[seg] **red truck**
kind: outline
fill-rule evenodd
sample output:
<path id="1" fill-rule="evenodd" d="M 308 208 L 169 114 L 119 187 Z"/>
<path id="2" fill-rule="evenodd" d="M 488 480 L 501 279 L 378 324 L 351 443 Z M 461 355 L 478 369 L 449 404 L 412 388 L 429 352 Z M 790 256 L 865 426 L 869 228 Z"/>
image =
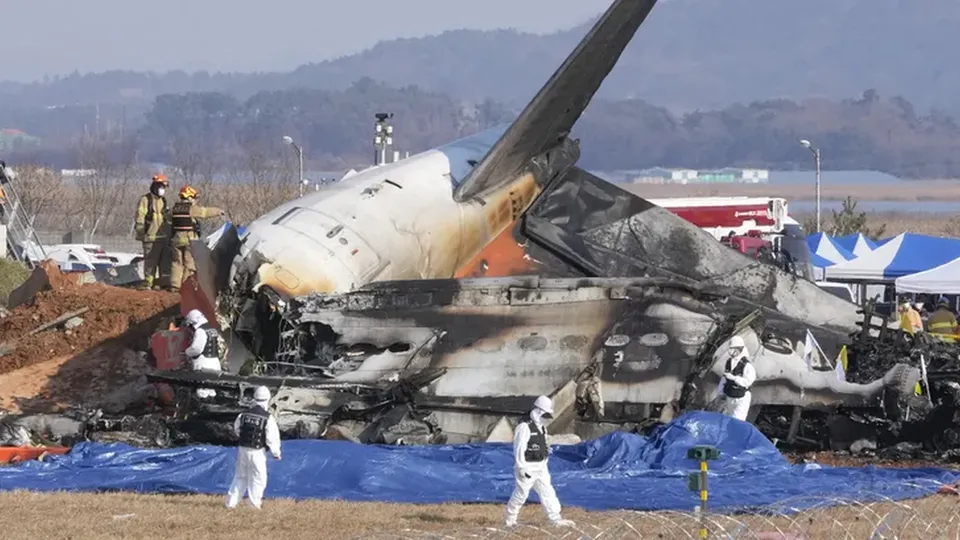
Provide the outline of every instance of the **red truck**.
<path id="1" fill-rule="evenodd" d="M 787 202 L 784 198 L 762 197 L 701 197 L 697 198 L 679 198 L 651 199 L 650 202 L 662 207 L 713 235 L 718 241 L 749 256 L 777 265 L 790 272 L 809 280 L 813 281 L 813 272 L 810 253 L 805 234 L 798 222 L 789 216 Z"/>

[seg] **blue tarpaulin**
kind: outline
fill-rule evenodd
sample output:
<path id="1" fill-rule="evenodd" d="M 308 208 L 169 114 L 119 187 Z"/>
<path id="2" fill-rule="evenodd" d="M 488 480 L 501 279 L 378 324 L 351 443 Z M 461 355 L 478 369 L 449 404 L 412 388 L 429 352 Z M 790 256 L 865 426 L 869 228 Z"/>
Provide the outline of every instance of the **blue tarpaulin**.
<path id="1" fill-rule="evenodd" d="M 812 465 L 791 465 L 753 425 L 714 413 L 700 412 L 687 414 L 646 437 L 619 432 L 581 444 L 555 447 L 549 465 L 562 504 L 593 509 L 690 509 L 698 503 L 698 495 L 687 490 L 685 474 L 698 469 L 698 464 L 686 458 L 687 450 L 695 444 L 717 445 L 721 452 L 720 460 L 710 463 L 710 504 L 713 509 L 756 508 L 799 497 L 824 497 L 865 500 L 917 498 L 934 492 L 941 483 L 957 481 L 959 473 L 930 468 L 924 469 L 831 468 Z M 506 503 L 513 487 L 511 449 L 509 443 L 447 446 L 364 446 L 342 441 L 284 441 L 282 461 L 269 460 L 268 497 L 314 498 L 411 503 Z M 228 447 L 203 446 L 156 450 L 137 449 L 121 444 L 82 443 L 67 455 L 0 469 L 0 489 L 93 491 L 124 490 L 145 493 L 225 493 L 231 480 L 236 450 Z M 823 502 L 810 498 L 791 502 L 796 509 Z"/>

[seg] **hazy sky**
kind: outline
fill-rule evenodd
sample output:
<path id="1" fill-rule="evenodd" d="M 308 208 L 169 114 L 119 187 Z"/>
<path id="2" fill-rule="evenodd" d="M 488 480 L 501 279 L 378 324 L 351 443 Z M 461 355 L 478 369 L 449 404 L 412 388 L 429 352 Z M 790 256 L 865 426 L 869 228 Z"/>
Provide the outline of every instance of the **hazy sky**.
<path id="1" fill-rule="evenodd" d="M 573 26 L 605 10 L 611 0 L 175 0 L 13 0 L 4 2 L 2 40 L 0 47 L 0 80 L 30 81 L 54 74 L 122 69 L 238 71 L 287 70 L 308 62 L 328 59 L 362 50 L 383 39 L 420 36 L 460 28 L 490 29 L 511 27 L 532 32 L 548 32 Z"/>

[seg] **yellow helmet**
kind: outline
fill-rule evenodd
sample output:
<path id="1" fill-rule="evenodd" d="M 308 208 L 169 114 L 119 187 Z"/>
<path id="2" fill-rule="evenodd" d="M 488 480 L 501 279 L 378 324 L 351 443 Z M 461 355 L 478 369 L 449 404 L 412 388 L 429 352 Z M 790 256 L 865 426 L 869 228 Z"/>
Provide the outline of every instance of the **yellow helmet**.
<path id="1" fill-rule="evenodd" d="M 191 186 L 187 185 L 182 188 L 179 193 L 179 197 L 182 199 L 189 199 L 193 198 L 193 199 L 197 198 L 199 194 L 197 190 Z"/>

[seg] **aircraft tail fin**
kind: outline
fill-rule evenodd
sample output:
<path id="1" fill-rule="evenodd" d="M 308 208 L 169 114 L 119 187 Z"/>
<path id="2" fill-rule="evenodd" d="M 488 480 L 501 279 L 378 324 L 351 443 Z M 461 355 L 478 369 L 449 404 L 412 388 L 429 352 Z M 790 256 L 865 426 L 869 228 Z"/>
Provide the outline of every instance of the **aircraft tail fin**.
<path id="1" fill-rule="evenodd" d="M 531 159 L 553 148 L 569 135 L 570 131 L 641 25 L 655 5 L 657 0 L 615 0 L 575 49 L 466 178 L 458 186 L 453 196 L 458 202 L 470 199 L 517 177 Z"/>

